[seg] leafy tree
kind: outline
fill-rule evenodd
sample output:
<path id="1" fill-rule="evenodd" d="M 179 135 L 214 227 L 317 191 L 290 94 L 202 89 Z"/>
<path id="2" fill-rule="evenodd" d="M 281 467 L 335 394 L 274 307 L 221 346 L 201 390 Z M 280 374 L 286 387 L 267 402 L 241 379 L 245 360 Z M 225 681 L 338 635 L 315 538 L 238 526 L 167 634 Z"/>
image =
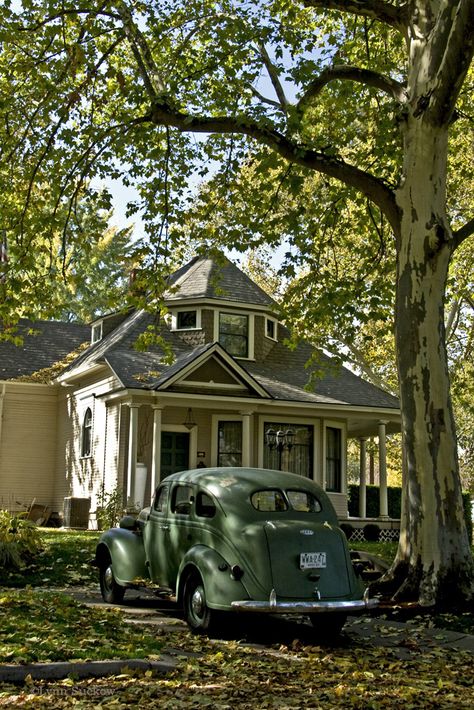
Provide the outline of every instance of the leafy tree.
<path id="1" fill-rule="evenodd" d="M 463 518 L 454 422 L 449 389 L 443 303 L 452 255 L 473 232 L 471 171 L 467 160 L 471 81 L 468 74 L 474 47 L 474 0 L 301 0 L 219 0 L 86 1 L 80 5 L 64 0 L 59 7 L 45 0 L 24 0 L 20 18 L 7 2 L 2 9 L 2 74 L 0 83 L 3 166 L 1 173 L 2 209 L 8 208 L 10 237 L 29 270 L 34 245 L 62 226 L 60 206 L 70 215 L 79 190 L 92 175 L 108 175 L 136 185 L 139 197 L 132 211 L 142 207 L 150 239 L 139 247 L 142 263 L 154 274 L 150 282 L 158 299 L 164 282 L 157 267 L 168 259 L 182 231 L 183 204 L 193 193 L 191 178 L 197 166 L 203 175 L 217 170 L 214 200 L 209 203 L 207 218 L 197 222 L 193 237 L 209 238 L 217 231 L 212 208 L 226 200 L 227 189 L 242 167 L 256 172 L 259 187 L 247 189 L 249 204 L 267 203 L 267 223 L 275 226 L 285 210 L 285 238 L 294 257 L 302 262 L 314 255 L 303 250 L 294 235 L 308 225 L 330 259 L 339 252 L 336 240 L 345 239 L 354 257 L 339 270 L 338 288 L 327 296 L 319 320 L 331 309 L 343 334 L 390 308 L 390 294 L 384 287 L 396 264 L 395 333 L 407 468 L 401 543 L 391 574 L 404 593 L 416 594 L 424 605 L 448 598 L 473 598 L 473 562 Z M 266 229 L 246 219 L 224 231 L 239 248 L 266 242 Z M 353 228 L 347 231 L 328 229 L 342 215 Z M 318 278 L 331 278 L 315 253 Z M 279 198 L 282 186 L 287 186 L 289 211 Z M 306 280 L 307 298 L 313 297 L 312 273 Z M 46 200 L 50 207 L 48 220 L 38 208 Z M 465 146 L 464 155 L 452 153 L 459 143 Z M 48 184 L 46 196 L 33 187 Z M 311 187 L 314 174 L 319 175 L 316 191 Z M 65 230 L 63 252 L 69 248 Z M 42 295 L 36 285 L 31 297 Z M 374 228 L 367 229 L 367 213 Z"/>

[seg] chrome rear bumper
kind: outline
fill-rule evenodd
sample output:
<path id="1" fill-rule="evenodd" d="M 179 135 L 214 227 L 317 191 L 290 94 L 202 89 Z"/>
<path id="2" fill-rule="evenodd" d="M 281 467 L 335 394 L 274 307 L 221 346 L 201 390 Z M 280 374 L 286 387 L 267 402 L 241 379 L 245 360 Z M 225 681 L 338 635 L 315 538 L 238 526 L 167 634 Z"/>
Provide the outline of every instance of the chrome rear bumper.
<path id="1" fill-rule="evenodd" d="M 320 601 L 318 600 L 305 602 L 301 601 L 296 602 L 278 601 L 275 593 L 273 589 L 268 601 L 259 601 L 249 600 L 235 601 L 231 603 L 232 609 L 236 610 L 260 612 L 261 613 L 299 613 L 308 614 L 317 613 L 340 612 L 347 613 L 370 610 L 377 607 L 379 602 L 376 598 L 369 599 L 367 591 L 362 599 L 342 601 Z"/>

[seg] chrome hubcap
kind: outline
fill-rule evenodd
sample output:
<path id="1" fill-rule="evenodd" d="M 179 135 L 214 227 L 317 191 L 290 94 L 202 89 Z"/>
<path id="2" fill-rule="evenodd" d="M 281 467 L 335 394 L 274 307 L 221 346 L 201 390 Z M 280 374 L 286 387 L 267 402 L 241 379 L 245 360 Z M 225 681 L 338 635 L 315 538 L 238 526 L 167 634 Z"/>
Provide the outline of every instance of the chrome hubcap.
<path id="1" fill-rule="evenodd" d="M 196 616 L 202 616 L 205 604 L 202 589 L 198 588 L 194 590 L 191 600 L 192 613 Z"/>
<path id="2" fill-rule="evenodd" d="M 113 581 L 113 576 L 112 567 L 109 565 L 106 569 L 104 573 L 104 581 L 106 586 L 109 587 L 112 585 Z"/>

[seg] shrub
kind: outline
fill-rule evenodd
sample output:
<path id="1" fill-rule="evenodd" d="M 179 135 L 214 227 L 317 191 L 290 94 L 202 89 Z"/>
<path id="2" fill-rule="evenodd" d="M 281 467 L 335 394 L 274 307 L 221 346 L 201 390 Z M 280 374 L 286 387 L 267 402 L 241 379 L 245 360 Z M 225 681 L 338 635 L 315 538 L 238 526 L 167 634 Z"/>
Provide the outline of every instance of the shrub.
<path id="1" fill-rule="evenodd" d="M 352 536 L 354 531 L 354 530 L 353 526 L 347 523 L 342 523 L 340 526 L 345 535 L 348 541 Z"/>
<path id="2" fill-rule="evenodd" d="M 100 495 L 101 502 L 101 506 L 97 508 L 96 515 L 98 530 L 105 530 L 116 526 L 123 515 L 124 506 L 123 503 L 123 492 L 121 488 L 117 488 L 106 494 L 103 488 Z"/>
<path id="3" fill-rule="evenodd" d="M 39 530 L 33 522 L 26 519 L 26 513 L 12 514 L 5 510 L 0 510 L 0 567 L 2 566 L 6 569 L 20 569 L 32 561 L 37 554 L 42 550 L 42 544 Z"/>
<path id="4" fill-rule="evenodd" d="M 379 540 L 381 531 L 379 526 L 370 522 L 369 524 L 365 525 L 363 529 L 365 540 L 372 542 L 376 542 Z"/>

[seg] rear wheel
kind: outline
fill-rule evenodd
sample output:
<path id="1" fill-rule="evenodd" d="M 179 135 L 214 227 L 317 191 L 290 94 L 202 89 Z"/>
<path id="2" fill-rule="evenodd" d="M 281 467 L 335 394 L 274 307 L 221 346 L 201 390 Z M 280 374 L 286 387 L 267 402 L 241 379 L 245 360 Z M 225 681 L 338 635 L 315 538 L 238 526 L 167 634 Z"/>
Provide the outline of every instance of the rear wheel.
<path id="1" fill-rule="evenodd" d="M 196 633 L 204 633 L 210 630 L 214 620 L 215 614 L 207 605 L 204 585 L 201 576 L 197 573 L 193 573 L 187 579 L 185 583 L 183 598 L 184 612 L 185 619 L 192 630 Z"/>
<path id="2" fill-rule="evenodd" d="M 113 604 L 120 603 L 124 600 L 125 588 L 117 583 L 113 571 L 111 561 L 109 560 L 100 566 L 100 585 L 102 596 L 105 602 Z"/>
<path id="3" fill-rule="evenodd" d="M 310 614 L 309 617 L 314 629 L 318 636 L 329 638 L 339 635 L 347 619 L 347 615 L 342 613 L 318 613 L 314 614 Z"/>

